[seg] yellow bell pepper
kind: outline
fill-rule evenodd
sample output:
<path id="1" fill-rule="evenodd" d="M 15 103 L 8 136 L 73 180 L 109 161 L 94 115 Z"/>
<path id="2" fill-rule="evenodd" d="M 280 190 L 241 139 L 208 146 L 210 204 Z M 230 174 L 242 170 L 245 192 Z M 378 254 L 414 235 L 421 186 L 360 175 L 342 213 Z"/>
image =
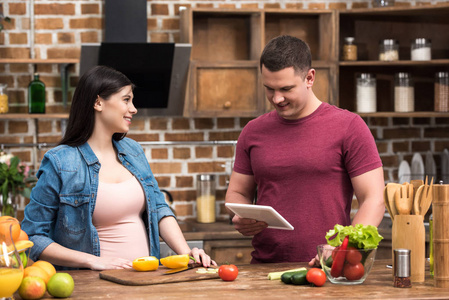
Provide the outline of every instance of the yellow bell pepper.
<path id="1" fill-rule="evenodd" d="M 142 257 L 135 259 L 132 263 L 133 268 L 138 271 L 154 271 L 158 269 L 159 265 L 159 261 L 156 257 L 152 256 L 145 256 L 147 257 Z"/>
<path id="2" fill-rule="evenodd" d="M 192 258 L 189 255 L 185 254 L 183 255 L 174 255 L 163 258 L 160 259 L 161 262 L 165 267 L 174 269 L 177 268 L 187 267 L 190 259 Z"/>

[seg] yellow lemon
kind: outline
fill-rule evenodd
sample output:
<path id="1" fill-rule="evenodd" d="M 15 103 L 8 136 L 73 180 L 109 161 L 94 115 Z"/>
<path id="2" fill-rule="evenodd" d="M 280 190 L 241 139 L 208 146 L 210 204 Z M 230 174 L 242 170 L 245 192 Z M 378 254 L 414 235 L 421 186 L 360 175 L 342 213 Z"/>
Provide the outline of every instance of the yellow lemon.
<path id="1" fill-rule="evenodd" d="M 159 261 L 156 257 L 152 256 L 148 256 L 144 257 L 141 257 L 134 260 L 132 264 L 133 268 L 138 271 L 153 271 L 158 269 L 159 265 Z"/>

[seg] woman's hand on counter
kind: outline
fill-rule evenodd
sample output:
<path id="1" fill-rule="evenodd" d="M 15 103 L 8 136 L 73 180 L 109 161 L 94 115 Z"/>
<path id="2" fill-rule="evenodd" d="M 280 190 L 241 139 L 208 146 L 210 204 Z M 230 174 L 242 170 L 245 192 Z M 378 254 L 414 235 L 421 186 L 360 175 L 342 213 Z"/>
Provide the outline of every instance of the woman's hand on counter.
<path id="1" fill-rule="evenodd" d="M 132 261 L 120 258 L 95 257 L 92 261 L 89 262 L 90 266 L 91 269 L 99 271 L 103 270 L 112 269 L 125 269 L 132 268 Z"/>
<path id="2" fill-rule="evenodd" d="M 198 263 L 201 262 L 201 264 L 205 267 L 209 267 L 212 265 L 217 266 L 216 262 L 211 259 L 209 255 L 207 255 L 203 249 L 199 249 L 195 247 L 196 248 L 192 248 L 190 253 L 189 255 L 193 257 Z"/>

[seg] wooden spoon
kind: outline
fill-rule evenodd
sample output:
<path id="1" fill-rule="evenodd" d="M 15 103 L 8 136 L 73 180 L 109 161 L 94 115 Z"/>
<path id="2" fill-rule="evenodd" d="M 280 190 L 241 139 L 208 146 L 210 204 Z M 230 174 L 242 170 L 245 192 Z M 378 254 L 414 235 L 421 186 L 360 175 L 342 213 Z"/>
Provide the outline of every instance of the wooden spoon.
<path id="1" fill-rule="evenodd" d="M 395 205 L 395 192 L 399 189 L 400 189 L 402 185 L 397 183 L 388 183 L 387 186 L 387 196 L 392 217 L 393 216 L 398 215 L 398 212 Z"/>
<path id="2" fill-rule="evenodd" d="M 394 220 L 394 216 L 391 210 L 390 205 L 388 199 L 387 186 L 385 186 L 384 191 L 384 200 L 385 206 L 392 220 Z"/>

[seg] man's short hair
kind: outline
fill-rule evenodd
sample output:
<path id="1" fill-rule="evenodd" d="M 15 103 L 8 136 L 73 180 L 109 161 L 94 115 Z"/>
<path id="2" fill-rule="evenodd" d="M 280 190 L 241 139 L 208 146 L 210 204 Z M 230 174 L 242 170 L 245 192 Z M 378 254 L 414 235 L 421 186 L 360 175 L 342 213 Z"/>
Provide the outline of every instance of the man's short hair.
<path id="1" fill-rule="evenodd" d="M 306 74 L 311 67 L 312 59 L 310 49 L 307 43 L 296 37 L 284 35 L 271 39 L 265 47 L 260 58 L 260 67 L 265 66 L 269 71 L 274 72 L 290 67 L 294 68 L 296 74 Z"/>

